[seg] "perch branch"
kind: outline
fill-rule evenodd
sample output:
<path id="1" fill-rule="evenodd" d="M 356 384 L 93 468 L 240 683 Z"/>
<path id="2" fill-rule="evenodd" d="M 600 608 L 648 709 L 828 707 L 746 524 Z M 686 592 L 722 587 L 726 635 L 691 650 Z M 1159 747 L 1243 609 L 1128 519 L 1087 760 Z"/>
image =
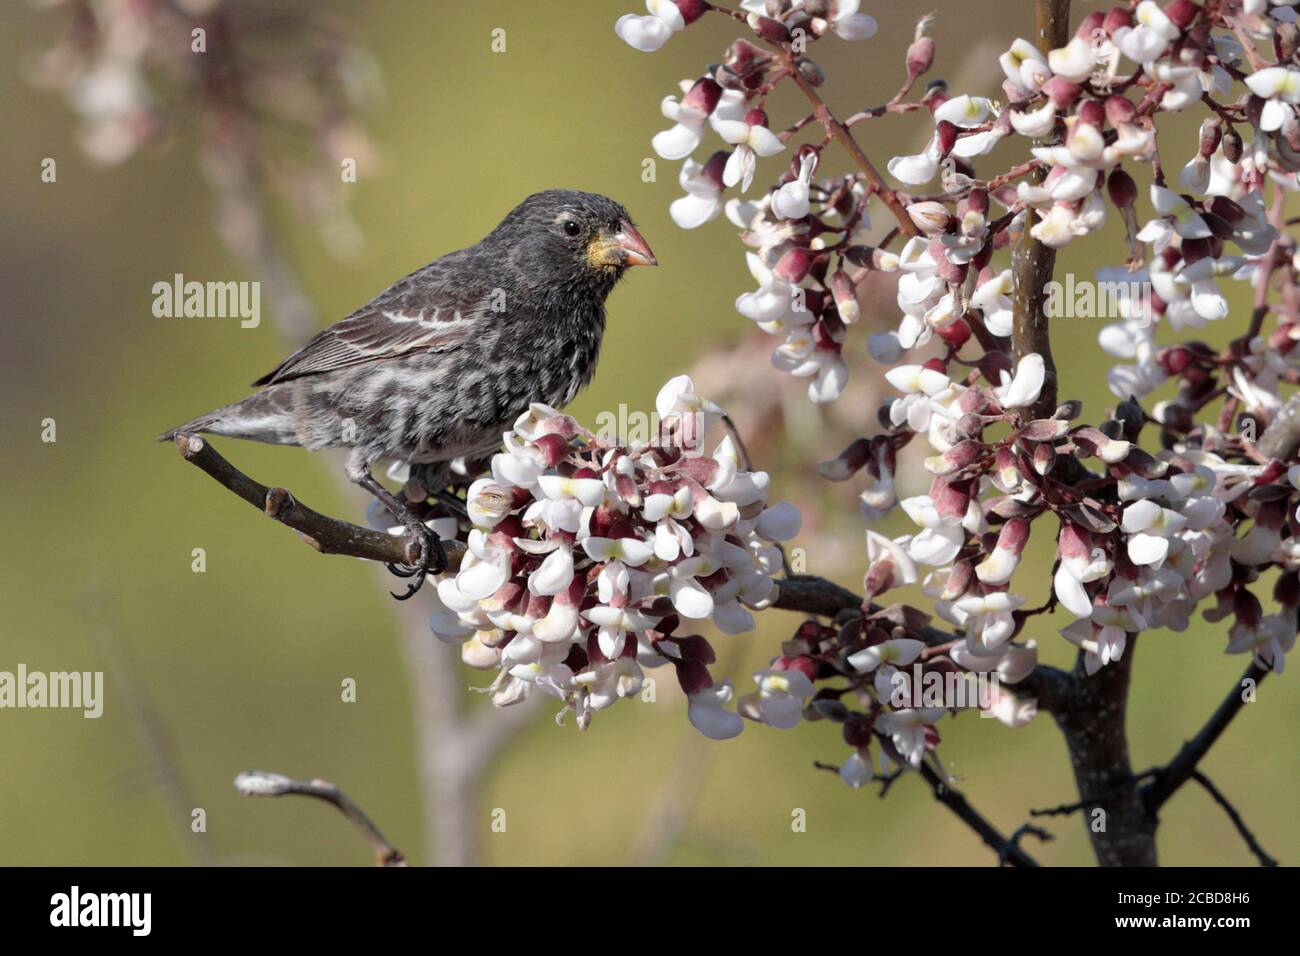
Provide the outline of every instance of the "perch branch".
<path id="1" fill-rule="evenodd" d="M 209 442 L 197 436 L 179 435 L 176 439 L 176 445 L 182 456 L 229 490 L 273 519 L 294 529 L 313 547 L 322 553 L 347 555 L 384 563 L 412 564 L 419 545 L 407 535 L 395 535 L 366 528 L 322 514 L 301 503 L 285 488 L 265 486 L 246 475 L 219 454 Z M 445 542 L 443 546 L 451 566 L 457 567 L 466 550 L 460 542 Z"/>
<path id="2" fill-rule="evenodd" d="M 335 807 L 358 828 L 375 849 L 377 866 L 389 867 L 406 866 L 405 856 L 397 848 L 390 844 L 363 810 L 334 784 L 321 779 L 299 780 L 276 773 L 260 771 L 245 771 L 237 776 L 234 787 L 246 796 L 276 797 L 293 794 L 319 799 Z"/>

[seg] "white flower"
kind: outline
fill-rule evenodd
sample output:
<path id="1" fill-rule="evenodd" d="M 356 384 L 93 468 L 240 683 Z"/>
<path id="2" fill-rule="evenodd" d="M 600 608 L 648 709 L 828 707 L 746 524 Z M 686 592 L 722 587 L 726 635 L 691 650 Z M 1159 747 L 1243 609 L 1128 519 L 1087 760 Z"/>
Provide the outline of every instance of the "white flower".
<path id="1" fill-rule="evenodd" d="M 802 219 L 808 215 L 810 208 L 809 195 L 811 178 L 817 164 L 817 153 L 808 153 L 801 159 L 799 176 L 794 180 L 783 185 L 775 191 L 771 199 L 771 210 L 774 216 L 784 219 Z"/>
<path id="2" fill-rule="evenodd" d="M 736 148 L 727 160 L 723 173 L 723 181 L 726 186 L 733 187 L 739 184 L 742 192 L 747 191 L 751 185 L 756 166 L 756 157 L 768 157 L 781 152 L 786 147 L 766 125 L 749 123 L 744 120 L 718 119 L 716 111 L 712 125 L 721 137 Z"/>
<path id="3" fill-rule="evenodd" d="M 759 688 L 758 709 L 764 723 L 779 729 L 789 729 L 798 725 L 802 718 L 805 700 L 814 693 L 813 684 L 803 672 L 796 670 L 775 670 L 769 669 L 755 673 L 754 678 Z"/>
<path id="4" fill-rule="evenodd" d="M 1261 70 L 1246 78 L 1245 82 L 1252 92 L 1267 100 L 1260 117 L 1260 128 L 1267 133 L 1280 129 L 1288 117 L 1294 115 L 1294 104 L 1300 103 L 1300 71 L 1281 66 L 1273 66 Z"/>
<path id="5" fill-rule="evenodd" d="M 732 682 L 728 680 L 689 696 L 688 718 L 694 727 L 707 737 L 718 740 L 731 738 L 740 734 L 744 728 L 743 720 L 736 713 L 723 709 L 732 699 L 734 694 Z"/>
<path id="6" fill-rule="evenodd" d="M 878 27 L 874 18 L 869 15 L 859 12 L 859 0 L 834 0 L 834 12 L 831 22 L 834 32 L 844 40 L 855 41 L 869 38 L 877 32 Z"/>
<path id="7" fill-rule="evenodd" d="M 1006 409 L 1025 407 L 1033 404 L 1039 397 L 1045 378 L 1045 365 L 1041 356 L 1036 353 L 1030 353 L 1022 358 L 1017 366 L 1014 378 L 1009 378 L 1005 372 L 1001 373 L 1002 384 L 994 391 L 1001 405 Z"/>
<path id="8" fill-rule="evenodd" d="M 647 0 L 646 6 L 651 16 L 623 15 L 616 21 L 615 30 L 618 36 L 635 49 L 645 52 L 652 52 L 661 48 L 675 32 L 684 29 L 685 23 L 680 10 L 672 0 Z"/>

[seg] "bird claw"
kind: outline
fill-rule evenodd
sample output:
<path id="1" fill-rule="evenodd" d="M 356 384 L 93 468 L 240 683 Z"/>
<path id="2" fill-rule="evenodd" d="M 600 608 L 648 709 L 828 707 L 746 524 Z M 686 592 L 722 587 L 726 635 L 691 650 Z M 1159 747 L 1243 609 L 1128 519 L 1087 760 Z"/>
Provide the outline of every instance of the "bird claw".
<path id="1" fill-rule="evenodd" d="M 410 532 L 420 541 L 419 554 L 414 565 L 403 565 L 387 564 L 388 570 L 396 576 L 413 579 L 403 594 L 390 592 L 391 596 L 400 601 L 408 600 L 420 590 L 428 574 L 439 575 L 447 569 L 448 560 L 440 538 L 424 524 L 416 522 L 409 527 Z"/>

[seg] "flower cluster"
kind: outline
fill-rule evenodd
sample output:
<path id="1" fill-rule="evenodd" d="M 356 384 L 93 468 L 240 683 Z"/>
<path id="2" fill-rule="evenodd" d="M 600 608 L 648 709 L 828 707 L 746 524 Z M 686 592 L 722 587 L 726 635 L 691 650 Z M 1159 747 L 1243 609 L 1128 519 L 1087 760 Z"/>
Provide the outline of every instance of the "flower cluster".
<path id="1" fill-rule="evenodd" d="M 995 675 L 1012 689 L 1036 671 L 1037 642 L 1024 636 L 1027 622 L 1058 611 L 1074 620 L 1055 629 L 1079 649 L 1081 671 L 1089 675 L 1121 659 L 1134 634 L 1151 629 L 1185 630 L 1200 607 L 1207 621 L 1231 619 L 1226 648 L 1279 671 L 1295 640 L 1300 593 L 1300 500 L 1293 448 L 1258 443 L 1266 426 L 1285 416 L 1282 385 L 1300 383 L 1300 258 L 1282 215 L 1285 197 L 1300 188 L 1300 28 L 1290 0 L 1137 1 L 1087 13 L 1065 45 L 1049 50 L 1017 38 L 997 60 L 1003 100 L 951 92 L 939 81 L 912 99 L 912 86 L 932 67 L 937 49 L 921 21 L 905 54 L 906 83 L 891 100 L 838 121 L 815 92 L 825 78 L 806 54 L 807 43 L 831 32 L 853 40 L 874 31 L 837 28 L 842 17 L 861 17 L 856 5 L 807 0 L 764 0 L 725 12 L 753 33 L 732 42 L 721 61 L 662 104 L 674 126 L 651 141 L 660 157 L 686 160 L 672 216 L 690 229 L 724 214 L 739 229 L 757 289 L 738 296 L 737 310 L 782 341 L 772 358 L 777 367 L 808 380 L 812 401 L 831 402 L 845 386 L 845 330 L 859 320 L 858 286 L 871 271 L 897 274 L 898 323 L 869 336 L 868 349 L 900 396 L 881 409 L 882 434 L 857 440 L 820 470 L 829 481 L 864 480 L 860 510 L 874 522 L 899 505 L 917 529 L 896 538 L 868 530 L 864 605 L 827 625 L 809 620 L 786 646 L 741 713 L 783 727 L 790 719 L 782 688 L 815 692 L 805 717 L 839 722 L 855 754 L 841 771 L 855 785 L 877 777 L 872 741 L 888 763 L 914 767 L 939 740 L 935 725 L 951 704 L 919 705 L 908 691 L 917 675 Z M 1012 251 L 1059 250 L 1098 232 L 1113 209 L 1125 229 L 1127 257 L 1098 278 L 1141 293 L 1118 295 L 1099 344 L 1119 360 L 1107 379 L 1120 404 L 1097 426 L 1080 422 L 1080 402 L 1057 403 L 1055 370 L 1018 328 L 1028 297 Z M 887 161 L 888 183 L 852 138 L 855 125 L 908 111 L 929 115 L 932 125 L 922 151 Z M 1048 603 L 1031 609 L 1012 582 L 1032 533 L 1046 518 L 1057 548 Z M 1231 316 L 1227 278 L 1253 284 L 1255 307 L 1226 348 L 1191 339 L 1162 345 L 1159 330 L 1185 334 Z M 1190 160 L 1162 161 L 1156 118 L 1193 109 L 1206 110 Z M 919 435 L 930 447 L 928 493 L 899 499 L 895 474 L 899 451 Z M 812 110 L 783 129 L 769 122 L 767 96 L 786 81 L 800 88 Z M 978 701 L 982 709 L 1015 726 L 1035 715 L 1033 694 L 999 692 Z M 932 614 L 902 605 L 879 608 L 876 597 L 912 585 L 932 601 Z M 745 199 L 761 158 L 789 155 L 762 197 Z M 1021 161 L 991 174 L 975 169 L 1001 144 L 1021 144 Z M 856 171 L 821 176 L 833 144 L 844 145 Z M 896 225 L 874 231 L 867 208 L 880 199 Z M 726 148 L 694 159 L 710 129 Z M 1266 612 L 1256 592 L 1271 586 L 1276 609 Z M 682 27 L 719 6 L 704 4 L 683 17 Z M 822 140 L 795 141 L 806 127 L 823 131 Z M 1257 39 L 1270 41 L 1275 62 L 1260 56 Z"/>
<path id="2" fill-rule="evenodd" d="M 504 437 L 505 451 L 492 457 L 490 474 L 470 483 L 465 502 L 469 521 L 468 552 L 458 571 L 440 580 L 431 628 L 441 639 L 462 644 L 462 657 L 470 666 L 500 671 L 489 692 L 495 705 L 513 704 L 535 689 L 561 699 L 584 729 L 595 712 L 641 692 L 644 669 L 670 664 L 689 699 L 689 719 L 703 734 L 716 738 L 735 736 L 743 725 L 738 715 L 724 708 L 734 694 L 730 682 L 715 683 L 708 670 L 715 656 L 709 641 L 692 631 L 708 622 L 724 634 L 740 634 L 755 627 L 751 611 L 768 607 L 776 595 L 772 575 L 783 567 L 778 543 L 797 535 L 801 515 L 790 503 L 768 504 L 768 474 L 747 470 L 729 434 L 706 454 L 702 442 L 722 410 L 696 394 L 688 376 L 669 381 L 657 396 L 658 430 L 653 442 L 625 441 L 587 431 L 574 419 L 544 405 L 533 405 Z"/>

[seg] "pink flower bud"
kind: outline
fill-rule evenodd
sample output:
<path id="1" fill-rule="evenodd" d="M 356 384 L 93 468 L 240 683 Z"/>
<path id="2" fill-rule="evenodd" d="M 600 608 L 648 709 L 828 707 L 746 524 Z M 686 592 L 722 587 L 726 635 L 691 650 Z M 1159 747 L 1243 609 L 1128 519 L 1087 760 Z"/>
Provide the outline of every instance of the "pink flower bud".
<path id="1" fill-rule="evenodd" d="M 1132 10 L 1126 6 L 1115 6 L 1108 11 L 1104 20 L 1103 29 L 1107 35 L 1113 39 L 1116 31 L 1122 28 L 1132 28 Z"/>
<path id="2" fill-rule="evenodd" d="M 936 140 L 940 153 L 945 156 L 952 150 L 957 141 L 959 129 L 956 125 L 946 120 L 940 120 L 936 127 Z"/>
<path id="3" fill-rule="evenodd" d="M 1104 14 L 1100 11 L 1092 11 L 1085 16 L 1081 21 L 1076 33 L 1076 37 L 1087 40 L 1091 40 L 1097 32 L 1103 29 L 1104 19 Z"/>
<path id="4" fill-rule="evenodd" d="M 1258 626 L 1262 618 L 1262 607 L 1258 599 L 1246 587 L 1239 587 L 1233 599 L 1233 612 L 1239 625 L 1253 629 Z"/>
<path id="5" fill-rule="evenodd" d="M 913 82 L 932 68 L 936 51 L 936 44 L 932 37 L 921 35 L 916 38 L 908 48 L 906 52 L 906 69 L 909 82 Z"/>
<path id="6" fill-rule="evenodd" d="M 907 208 L 907 213 L 915 225 L 925 233 L 933 235 L 947 231 L 951 218 L 946 207 L 936 201 L 926 201 L 911 204 Z"/>
<path id="7" fill-rule="evenodd" d="M 1096 100 L 1089 99 L 1081 102 L 1076 113 L 1077 117 L 1074 129 L 1077 129 L 1080 124 L 1085 124 L 1100 129 L 1105 125 L 1106 119 L 1105 107 Z"/>
<path id="8" fill-rule="evenodd" d="M 958 318 L 953 321 L 938 327 L 935 332 L 953 349 L 958 350 L 971 338 L 972 330 L 964 318 Z"/>
<path id="9" fill-rule="evenodd" d="M 773 43 L 784 43 L 790 41 L 790 32 L 781 22 L 767 17 L 757 17 L 752 25 L 756 33 L 764 39 Z"/>
<path id="10" fill-rule="evenodd" d="M 856 289 L 848 273 L 839 268 L 831 277 L 830 286 L 834 301 L 841 320 L 846 324 L 853 324 L 860 318 L 860 308 L 857 298 Z"/>
<path id="11" fill-rule="evenodd" d="M 1191 0 L 1174 0 L 1164 8 L 1164 12 L 1174 24 L 1182 30 L 1186 30 L 1201 12 L 1201 8 Z"/>
<path id="12" fill-rule="evenodd" d="M 1224 135 L 1222 141 L 1223 151 L 1225 159 L 1230 163 L 1235 164 L 1239 162 L 1242 155 L 1243 143 L 1240 135 L 1230 129 Z"/>
<path id="13" fill-rule="evenodd" d="M 1136 107 L 1124 96 L 1116 94 L 1107 98 L 1105 104 L 1105 113 L 1107 121 L 1113 126 L 1117 127 L 1134 123 L 1137 117 Z"/>
<path id="14" fill-rule="evenodd" d="M 1065 110 L 1072 106 L 1078 99 L 1082 91 L 1079 85 L 1060 76 L 1053 76 L 1043 84 L 1042 91 L 1050 98 L 1057 110 Z"/>
<path id="15" fill-rule="evenodd" d="M 1212 119 L 1205 119 L 1201 125 L 1199 133 L 1199 154 L 1204 157 L 1211 157 L 1218 147 L 1222 136 L 1222 129 L 1219 121 Z"/>
<path id="16" fill-rule="evenodd" d="M 704 0 L 673 0 L 680 12 L 686 25 L 690 25 L 701 17 L 709 8 L 709 4 Z"/>
<path id="17" fill-rule="evenodd" d="M 1110 174 L 1107 180 L 1107 191 L 1111 202 L 1121 209 L 1132 207 L 1136 201 L 1138 193 L 1137 184 L 1125 170 L 1117 166 Z"/>
<path id="18" fill-rule="evenodd" d="M 712 79 L 708 77 L 699 78 L 683 98 L 682 105 L 706 115 L 712 114 L 721 96 L 722 88 Z"/>
<path id="19" fill-rule="evenodd" d="M 798 284 L 806 277 L 814 262 L 814 258 L 810 251 L 802 247 L 795 246 L 789 249 L 781 258 L 773 271 L 777 278 L 793 284 Z"/>

